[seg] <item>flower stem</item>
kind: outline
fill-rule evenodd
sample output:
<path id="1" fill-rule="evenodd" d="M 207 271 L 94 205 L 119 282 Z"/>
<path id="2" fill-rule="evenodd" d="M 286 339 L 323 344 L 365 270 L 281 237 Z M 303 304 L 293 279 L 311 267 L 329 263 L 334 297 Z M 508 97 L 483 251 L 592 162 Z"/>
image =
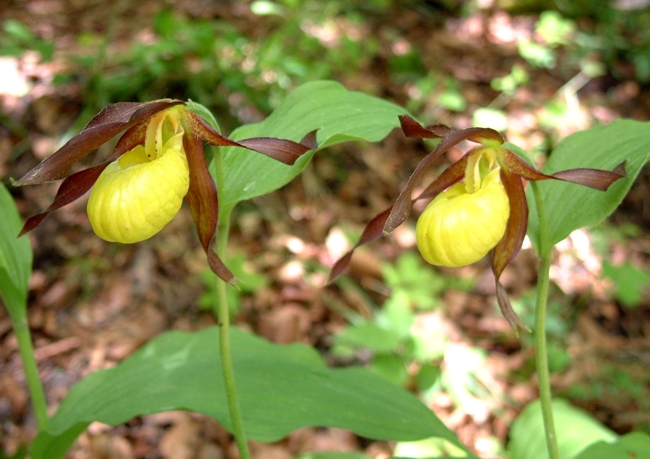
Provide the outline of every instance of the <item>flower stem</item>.
<path id="1" fill-rule="evenodd" d="M 545 209 L 540 187 L 538 183 L 531 182 L 533 189 L 539 220 L 539 236 L 538 245 L 540 252 L 540 265 L 537 286 L 537 300 L 534 329 L 536 353 L 536 367 L 539 384 L 539 394 L 549 459 L 560 459 L 555 429 L 552 408 L 552 400 L 548 362 L 548 358 L 546 334 L 546 318 L 551 259 L 551 248 L 547 248 L 547 222 Z"/>
<path id="2" fill-rule="evenodd" d="M 230 333 L 230 322 L 227 289 L 227 285 L 221 278 L 216 278 L 217 300 L 214 306 L 214 311 L 220 327 L 219 340 L 219 351 L 226 395 L 232 427 L 232 431 L 240 454 L 240 459 L 250 459 L 250 454 L 243 426 L 241 412 L 237 395 L 234 371 L 231 352 Z M 217 253 L 223 256 L 226 250 L 230 226 L 230 210 L 220 215 L 217 231 Z M 221 150 L 214 148 L 214 160 L 216 169 L 217 187 L 219 195 L 223 196 L 224 171 Z"/>
<path id="3" fill-rule="evenodd" d="M 40 379 L 37 364 L 35 358 L 31 335 L 26 315 L 26 313 L 21 313 L 18 317 L 12 316 L 13 327 L 17 338 L 20 355 L 22 360 L 29 392 L 35 413 L 36 420 L 39 431 L 44 431 L 48 429 L 49 421 L 47 413 L 47 405 L 44 391 L 42 383 Z"/>

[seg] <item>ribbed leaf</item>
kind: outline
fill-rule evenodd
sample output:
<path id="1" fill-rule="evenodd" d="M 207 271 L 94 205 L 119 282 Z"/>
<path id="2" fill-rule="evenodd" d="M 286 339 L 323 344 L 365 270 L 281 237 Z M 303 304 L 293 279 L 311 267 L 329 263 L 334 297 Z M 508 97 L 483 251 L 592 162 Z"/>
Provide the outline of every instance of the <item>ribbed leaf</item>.
<path id="1" fill-rule="evenodd" d="M 563 400 L 553 400 L 552 405 L 558 446 L 561 459 L 575 459 L 580 452 L 593 443 L 600 441 L 611 441 L 617 438 L 616 434 L 601 424 L 587 413 L 572 406 Z M 536 459 L 548 457 L 540 403 L 536 400 L 527 406 L 513 423 L 510 435 L 511 440 L 508 446 L 510 457 L 518 459 Z"/>
<path id="2" fill-rule="evenodd" d="M 28 284 L 31 271 L 33 255 L 28 237 L 17 237 L 22 225 L 20 217 L 12 197 L 4 185 L 0 182 L 0 209 L 2 209 L 2 218 L 0 218 L 0 297 L 4 302 L 10 314 L 15 320 L 26 314 L 26 303 L 28 291 Z"/>
<path id="3" fill-rule="evenodd" d="M 242 126 L 229 136 L 234 140 L 262 137 L 276 137 L 298 141 L 311 132 L 317 130 L 317 145 L 321 148 L 345 141 L 354 140 L 378 141 L 385 137 L 392 129 L 399 126 L 398 116 L 405 113 L 404 109 L 385 101 L 362 93 L 350 91 L 338 83 L 330 81 L 318 81 L 303 85 L 291 92 L 266 120 L 260 123 Z M 231 147 L 224 150 L 224 166 L 225 174 L 224 195 L 220 197 L 223 209 L 228 210 L 241 201 L 265 194 L 283 186 L 300 173 L 313 155 L 314 151 L 307 152 L 292 166 L 285 165 L 256 153 Z"/>
<path id="4" fill-rule="evenodd" d="M 409 441 L 431 437 L 441 437 L 458 445 L 458 440 L 437 417 L 410 393 L 395 386 L 367 370 L 359 368 L 329 369 L 313 349 L 303 345 L 275 345 L 235 329 L 232 333 L 232 353 L 245 430 L 249 438 L 260 441 L 276 441 L 296 429 L 307 426 L 330 426 L 352 430 L 363 437 Z M 218 327 L 194 333 L 170 332 L 159 336 L 115 368 L 94 373 L 74 386 L 51 421 L 49 431 L 40 433 L 32 447 L 33 459 L 59 459 L 79 433 L 93 420 L 115 425 L 125 422 L 135 416 L 171 410 L 191 410 L 212 416 L 230 430 L 230 423 L 219 359 L 215 352 L 218 347 Z"/>
<path id="5" fill-rule="evenodd" d="M 575 230 L 582 227 L 598 223 L 612 213 L 628 192 L 650 153 L 650 123 L 627 120 L 618 120 L 608 125 L 594 128 L 574 134 L 561 141 L 552 153 L 542 172 L 550 174 L 564 170 L 585 167 L 612 171 L 625 160 L 626 177 L 615 182 L 606 193 L 575 184 L 550 181 L 539 182 L 547 215 L 548 227 L 547 237 L 540 241 L 538 216 L 531 187 L 526 191 L 530 208 L 528 233 L 534 246 L 541 253 L 545 253 Z"/>

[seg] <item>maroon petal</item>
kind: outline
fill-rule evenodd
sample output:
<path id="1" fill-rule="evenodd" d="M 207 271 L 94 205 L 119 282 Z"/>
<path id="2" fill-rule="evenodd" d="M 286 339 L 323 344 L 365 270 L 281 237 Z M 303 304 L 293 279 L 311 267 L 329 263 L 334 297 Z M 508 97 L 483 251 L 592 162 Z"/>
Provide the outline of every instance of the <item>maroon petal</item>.
<path id="1" fill-rule="evenodd" d="M 264 154 L 285 164 L 292 165 L 302 155 L 308 151 L 317 148 L 315 131 L 310 133 L 299 143 L 287 140 L 274 138 L 254 138 L 242 140 L 238 142 L 232 140 L 220 134 L 201 118 L 192 112 L 185 111 L 185 120 L 191 130 L 194 134 L 212 145 L 221 146 L 233 146 L 246 148 Z"/>
<path id="2" fill-rule="evenodd" d="M 405 136 L 411 138 L 441 138 L 453 131 L 450 128 L 442 124 L 423 127 L 415 120 L 411 117 L 407 115 L 401 115 L 399 117 L 401 128 Z"/>
<path id="3" fill-rule="evenodd" d="M 62 182 L 52 203 L 44 212 L 33 216 L 28 219 L 24 225 L 19 235 L 19 237 L 37 227 L 49 213 L 54 211 L 74 201 L 86 193 L 94 184 L 109 162 L 97 166 L 80 171 L 68 177 Z"/>
<path id="4" fill-rule="evenodd" d="M 75 136 L 56 152 L 44 160 L 19 180 L 14 183 L 19 186 L 24 185 L 37 184 L 61 179 L 65 177 L 74 163 L 112 138 L 119 133 L 163 110 L 184 102 L 174 100 L 161 100 L 144 103 L 125 102 L 108 105 L 85 126 L 80 133 Z"/>
<path id="5" fill-rule="evenodd" d="M 421 160 L 409 179 L 393 206 L 393 210 L 386 223 L 384 230 L 385 233 L 390 233 L 407 219 L 410 213 L 411 207 L 411 198 L 413 191 L 426 171 L 443 153 L 464 140 L 470 140 L 482 143 L 503 143 L 503 139 L 498 132 L 487 128 L 469 128 L 464 130 L 454 131 L 449 131 L 442 139 L 435 149 Z"/>
<path id="6" fill-rule="evenodd" d="M 492 267 L 495 277 L 498 304 L 502 313 L 512 328 L 517 333 L 518 329 L 529 330 L 514 312 L 505 289 L 500 283 L 500 276 L 505 268 L 520 250 L 526 234 L 528 219 L 528 208 L 522 178 L 501 168 L 500 176 L 508 197 L 510 206 L 510 213 L 504 236 L 497 244 L 493 250 L 493 262 Z"/>
<path id="7" fill-rule="evenodd" d="M 235 279 L 234 275 L 225 265 L 213 249 L 214 237 L 217 225 L 219 211 L 217 190 L 214 182 L 211 177 L 205 160 L 202 141 L 190 133 L 183 137 L 184 148 L 186 152 L 190 174 L 190 186 L 186 199 L 190 207 L 193 219 L 195 223 L 201 244 L 206 254 L 210 268 L 217 276 L 229 283 L 233 283 Z"/>
<path id="8" fill-rule="evenodd" d="M 625 163 L 620 164 L 612 171 L 585 168 L 573 169 L 559 172 L 549 175 L 543 173 L 534 168 L 513 153 L 507 150 L 503 150 L 503 157 L 504 167 L 509 171 L 522 177 L 528 180 L 545 180 L 552 179 L 575 183 L 579 184 L 602 191 L 606 191 L 616 180 L 625 177 Z"/>
<path id="9" fill-rule="evenodd" d="M 420 194 L 413 201 L 424 199 L 432 199 L 442 192 L 456 183 L 463 179 L 468 160 L 469 153 L 464 155 L 461 159 L 454 163 L 450 166 Z"/>
<path id="10" fill-rule="evenodd" d="M 328 281 L 328 284 L 332 282 L 348 269 L 354 250 L 363 245 L 378 239 L 379 238 L 384 235 L 383 228 L 392 208 L 388 208 L 373 218 L 365 227 L 361 237 L 354 247 L 336 262 L 332 267 Z"/>

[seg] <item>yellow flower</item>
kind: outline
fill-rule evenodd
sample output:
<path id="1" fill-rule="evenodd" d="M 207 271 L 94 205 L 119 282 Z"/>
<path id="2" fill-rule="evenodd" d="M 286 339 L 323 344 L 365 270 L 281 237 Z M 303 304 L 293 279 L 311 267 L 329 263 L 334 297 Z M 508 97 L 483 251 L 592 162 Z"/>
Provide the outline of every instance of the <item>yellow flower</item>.
<path id="1" fill-rule="evenodd" d="M 624 167 L 611 171 L 591 169 L 573 169 L 548 175 L 535 169 L 505 147 L 503 138 L 497 131 L 485 128 L 471 128 L 455 131 L 444 125 L 422 126 L 411 117 L 403 115 L 400 119 L 403 132 L 408 137 L 441 139 L 436 148 L 421 160 L 393 205 L 372 219 L 366 226 L 358 243 L 334 264 L 328 281 L 332 281 L 347 269 L 355 249 L 393 231 L 407 219 L 414 201 L 425 199 L 432 200 L 419 219 L 416 228 L 417 243 L 422 256 L 431 264 L 452 267 L 462 266 L 476 262 L 492 250 L 492 269 L 494 273 L 497 300 L 502 313 L 513 329 L 526 328 L 513 311 L 504 287 L 500 284 L 500 277 L 505 268 L 520 250 L 527 230 L 528 212 L 523 180 L 558 180 L 571 182 L 604 191 L 613 183 L 624 176 Z M 466 139 L 483 145 L 469 152 L 447 169 L 413 199 L 412 193 L 427 169 L 446 151 Z"/>
<path id="2" fill-rule="evenodd" d="M 91 226 L 98 236 L 108 241 L 130 243 L 145 240 L 160 231 L 177 213 L 184 199 L 188 202 L 201 244 L 206 254 L 209 266 L 216 275 L 228 282 L 234 282 L 234 276 L 212 248 L 219 215 L 218 194 L 215 183 L 210 174 L 204 154 L 203 140 L 211 145 L 241 147 L 258 152 L 289 165 L 293 164 L 302 154 L 315 147 L 315 132 L 310 133 L 299 143 L 287 140 L 268 137 L 234 141 L 220 134 L 180 100 L 163 99 L 144 103 L 125 102 L 108 105 L 59 150 L 36 166 L 14 184 L 19 186 L 37 184 L 64 179 L 51 205 L 43 212 L 28 218 L 20 234 L 34 230 L 48 214 L 78 199 L 92 188 L 87 208 Z M 109 159 L 104 163 L 70 174 L 73 164 L 123 131 Z"/>
<path id="3" fill-rule="evenodd" d="M 459 183 L 436 197 L 427 207 L 417 221 L 416 231 L 418 248 L 426 261 L 433 265 L 452 267 L 458 267 L 471 264 L 483 258 L 501 239 L 505 231 L 510 209 L 507 195 L 499 176 L 499 169 L 494 169 L 483 179 L 477 191 L 469 192 L 465 183 Z"/>
<path id="4" fill-rule="evenodd" d="M 96 181 L 92 189 L 87 207 L 89 219 L 94 232 L 101 238 L 109 242 L 134 243 L 150 238 L 157 233 L 172 220 L 180 208 L 189 188 L 189 169 L 183 145 L 184 130 L 181 125 L 178 110 L 170 109 L 157 115 L 149 121 L 144 145 L 139 145 L 108 165 Z"/>

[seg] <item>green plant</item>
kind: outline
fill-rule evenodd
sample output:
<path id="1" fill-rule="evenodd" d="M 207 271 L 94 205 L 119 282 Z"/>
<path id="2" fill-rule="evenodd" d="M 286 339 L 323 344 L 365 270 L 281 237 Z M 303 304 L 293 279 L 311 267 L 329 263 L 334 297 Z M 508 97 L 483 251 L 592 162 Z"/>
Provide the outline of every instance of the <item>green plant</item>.
<path id="1" fill-rule="evenodd" d="M 472 289 L 473 279 L 458 279 L 428 270 L 416 253 L 408 252 L 399 257 L 394 263 L 383 263 L 382 270 L 385 281 L 391 292 L 383 307 L 367 319 L 359 318 L 353 319 L 352 324 L 344 329 L 335 336 L 332 354 L 339 356 L 362 356 L 369 351 L 368 365 L 371 369 L 397 385 L 408 386 L 412 385 L 424 392 L 430 388 L 437 382 L 440 373 L 438 365 L 445 352 L 446 341 L 444 337 L 431 335 L 419 327 L 414 327 L 419 313 L 434 310 L 441 306 L 441 296 L 448 288 L 463 291 Z M 416 363 L 416 370 L 411 373 L 407 369 Z"/>
<path id="2" fill-rule="evenodd" d="M 32 458 L 60 459 L 77 436 L 94 420 L 116 425 L 137 415 L 173 409 L 188 409 L 212 416 L 234 435 L 242 459 L 250 457 L 247 440 L 274 441 L 300 427 L 317 425 L 341 427 L 370 438 L 407 442 L 437 438 L 453 444 L 455 453 L 473 457 L 451 431 L 412 394 L 361 368 L 329 369 L 315 350 L 303 345 L 278 346 L 230 327 L 228 283 L 236 283 L 235 274 L 220 258 L 227 250 L 231 212 L 239 202 L 277 190 L 299 174 L 317 150 L 348 140 L 379 141 L 400 123 L 406 137 L 441 138 L 435 149 L 421 161 L 393 206 L 370 221 L 355 248 L 390 232 L 407 219 L 413 202 L 412 194 L 424 172 L 443 153 L 465 139 L 481 144 L 448 168 L 414 199 L 448 199 L 454 218 L 441 220 L 442 237 L 418 242 L 422 251 L 454 255 L 429 257 L 434 262 L 453 265 L 478 261 L 494 244 L 492 261 L 498 305 L 515 332 L 523 333 L 530 327 L 515 313 L 499 277 L 520 248 L 527 232 L 540 260 L 534 330 L 540 401 L 528 407 L 513 427 L 510 451 L 522 458 L 539 457 L 546 446 L 550 459 L 574 457 L 595 441 L 618 439 L 596 422 L 551 399 L 547 338 L 549 276 L 552 247 L 575 229 L 601 221 L 618 206 L 647 159 L 650 148 L 647 123 L 622 120 L 572 135 L 560 142 L 541 172 L 529 164 L 526 153 L 488 128 L 472 128 L 456 131 L 441 125 L 423 127 L 396 105 L 361 93 L 349 91 L 336 82 L 319 81 L 297 87 L 263 122 L 245 125 L 224 137 L 206 108 L 172 99 L 109 105 L 63 147 L 14 184 L 24 185 L 64 179 L 50 208 L 26 221 L 23 232 L 33 229 L 51 212 L 83 195 L 112 163 L 127 171 L 129 187 L 139 182 L 146 186 L 120 198 L 119 186 L 100 186 L 96 193 L 107 193 L 108 205 L 99 212 L 111 214 L 120 231 L 97 231 L 103 237 L 119 239 L 150 234 L 150 221 L 137 218 L 154 207 L 149 196 L 159 185 L 129 167 L 150 169 L 154 157 L 181 156 L 189 167 L 166 170 L 163 177 L 188 174 L 187 198 L 209 266 L 216 276 L 213 308 L 219 326 L 196 332 L 168 332 L 157 337 L 114 368 L 94 373 L 77 383 L 52 417 L 48 417 L 45 397 L 34 358 L 26 315 L 32 254 L 26 238 L 16 238 L 21 220 L 6 188 L 0 188 L 0 203 L 7 213 L 0 223 L 0 291 L 14 326 L 40 433 L 29 448 Z M 415 286 L 410 279 L 422 266 L 410 255 L 384 271 L 394 290 L 391 299 L 372 320 L 356 322 L 337 339 L 352 348 L 369 347 L 375 352 L 375 370 L 385 375 L 397 373 L 400 384 L 408 377 L 404 363 L 415 359 L 422 365 L 414 382 L 423 391 L 440 381 L 459 399 L 484 394 L 471 369 L 484 358 L 484 351 L 472 349 L 462 356 L 464 365 L 442 377 L 431 362 L 448 352 L 441 343 L 410 331 L 417 310 L 436 307 L 422 297 L 437 292 L 436 275 L 417 273 L 418 282 L 432 282 L 428 287 Z M 508 203 L 495 208 L 501 219 L 508 213 L 501 238 L 458 249 L 458 242 L 473 244 L 483 228 L 472 228 L 472 216 L 457 210 L 471 209 L 481 190 L 494 185 L 497 176 L 503 191 L 495 194 Z M 68 175 L 74 162 L 124 130 L 108 162 Z M 567 450 L 564 441 L 571 429 L 554 429 L 554 414 L 562 427 L 567 413 L 584 434 Z M 610 448 L 632 445 L 635 451 L 645 449 L 646 437 L 622 438 Z M 339 277 L 351 261 L 352 251 L 332 267 L 331 278 Z M 532 424 L 537 442 L 528 442 L 525 433 Z M 115 211 L 115 205 L 134 205 L 129 212 Z M 200 139 L 219 147 L 206 151 Z M 439 234 L 436 228 L 424 228 L 424 234 Z M 435 444 L 439 455 L 450 449 Z M 175 213 L 164 208 L 165 221 Z M 525 193 L 523 179 L 533 181 Z M 619 385 L 631 382 L 618 374 Z"/>
<path id="3" fill-rule="evenodd" d="M 495 208 L 495 219 L 501 221 L 504 206 L 494 204 L 504 193 L 509 203 L 509 217 L 501 239 L 494 245 L 492 261 L 498 303 L 503 314 L 515 331 L 529 329 L 514 311 L 499 279 L 505 267 L 519 250 L 526 232 L 540 257 L 534 330 L 537 374 L 539 379 L 540 403 L 548 455 L 552 459 L 560 457 L 554 421 L 549 374 L 548 350 L 546 332 L 551 253 L 554 246 L 576 229 L 602 220 L 618 206 L 648 157 L 650 145 L 645 134 L 646 124 L 623 119 L 610 125 L 577 133 L 560 142 L 541 172 L 534 169 L 526 153 L 516 146 L 505 142 L 496 131 L 483 128 L 471 128 L 456 132 L 442 125 L 424 127 L 408 116 L 401 116 L 402 130 L 409 137 L 442 139 L 436 148 L 421 161 L 393 205 L 375 217 L 366 227 L 358 243 L 333 266 L 330 279 L 335 279 L 346 269 L 356 248 L 389 233 L 406 220 L 414 202 L 420 199 L 433 199 L 429 206 L 438 207 L 439 214 L 433 222 L 427 217 L 423 225 L 434 225 L 423 229 L 424 244 L 418 238 L 418 245 L 426 259 L 433 263 L 454 266 L 472 263 L 483 257 L 493 239 L 484 235 L 486 223 L 472 211 L 477 202 L 488 199 L 484 206 Z M 427 168 L 447 150 L 462 141 L 468 139 L 480 144 L 447 169 L 413 199 L 412 194 Z M 487 195 L 479 192 L 492 185 L 494 171 L 499 171 L 504 192 Z M 526 194 L 520 181 L 524 177 L 533 182 Z M 611 170 L 577 168 L 577 164 L 586 162 L 595 167 Z M 457 200 L 457 205 L 441 206 L 441 202 Z M 495 231 L 502 226 L 494 224 L 490 230 Z M 576 188 L 575 184 L 587 185 Z"/>
<path id="4" fill-rule="evenodd" d="M 624 306 L 630 308 L 634 308 L 639 306 L 643 295 L 650 285 L 650 275 L 646 270 L 638 268 L 628 262 L 618 266 L 613 265 L 606 261 L 603 264 L 603 276 L 613 282 L 612 296 Z"/>
<path id="5" fill-rule="evenodd" d="M 3 24 L 4 35 L 0 35 L 0 55 L 21 56 L 26 50 L 33 50 L 39 53 L 42 61 L 51 61 L 55 50 L 55 46 L 53 42 L 36 37 L 32 31 L 25 25 L 19 21 L 11 20 L 5 20 Z"/>

